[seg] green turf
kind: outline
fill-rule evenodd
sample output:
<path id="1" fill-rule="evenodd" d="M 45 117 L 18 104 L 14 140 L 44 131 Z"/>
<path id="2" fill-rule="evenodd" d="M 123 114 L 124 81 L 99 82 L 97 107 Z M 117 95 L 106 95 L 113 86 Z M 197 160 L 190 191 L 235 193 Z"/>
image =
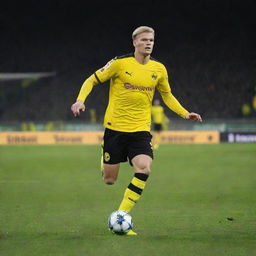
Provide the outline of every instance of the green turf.
<path id="1" fill-rule="evenodd" d="M 135 228 L 140 236 L 130 237 L 112 235 L 107 229 L 107 219 L 109 214 L 119 206 L 125 188 L 133 175 L 128 164 L 122 164 L 118 181 L 113 187 L 103 184 L 99 169 L 100 146 L 0 146 L 0 256 L 48 256 L 52 255 L 89 256 L 93 255 L 112 256 L 128 256 L 203 255 L 226 255 L 230 256 L 243 255 L 250 256 L 256 254 L 256 144 L 221 144 L 219 145 L 162 145 L 155 154 L 151 176 L 141 199 L 132 212 Z M 233 221 L 226 220 L 233 217 Z"/>

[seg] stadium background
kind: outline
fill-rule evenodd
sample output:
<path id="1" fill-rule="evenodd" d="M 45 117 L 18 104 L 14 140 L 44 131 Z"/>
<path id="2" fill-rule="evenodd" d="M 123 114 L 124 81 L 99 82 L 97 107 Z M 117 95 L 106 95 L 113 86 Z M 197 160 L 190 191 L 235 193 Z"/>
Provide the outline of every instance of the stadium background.
<path id="1" fill-rule="evenodd" d="M 74 119 L 70 111 L 70 107 L 77 95 L 81 85 L 85 78 L 112 58 L 133 51 L 131 33 L 139 25 L 149 25 L 156 29 L 156 42 L 152 56 L 164 63 L 168 70 L 173 92 L 183 105 L 192 111 L 200 113 L 205 121 L 204 129 L 222 129 L 220 125 L 212 126 L 212 121 L 223 124 L 233 123 L 240 127 L 241 121 L 250 131 L 255 128 L 256 106 L 255 61 L 256 52 L 254 27 L 255 23 L 253 12 L 255 6 L 254 1 L 193 1 L 182 1 L 174 2 L 133 0 L 119 1 L 115 0 L 85 3 L 65 1 L 9 1 L 2 4 L 0 12 L 1 32 L 0 48 L 1 54 L 0 73 L 51 72 L 50 76 L 45 78 L 33 78 L 10 80 L 0 78 L 0 110 L 1 130 L 45 130 L 66 129 L 62 126 L 70 121 L 78 125 L 85 122 L 101 124 L 107 103 L 108 87 L 107 83 L 95 87 L 87 102 L 88 112 L 78 120 Z M 170 123 L 170 129 L 176 129 L 175 119 L 182 124 L 176 128 L 187 129 L 186 125 L 170 111 L 166 111 L 167 116 L 175 121 Z"/>
<path id="2" fill-rule="evenodd" d="M 144 0 L 73 1 L 67 0 L 10 0 L 1 2 L 0 9 L 0 255 L 7 256 L 76 255 L 103 256 L 158 255 L 193 256 L 207 255 L 212 256 L 255 256 L 256 248 L 255 242 L 256 208 L 255 189 L 256 143 L 224 143 L 208 144 L 221 141 L 238 142 L 256 142 L 255 74 L 256 69 L 255 0 L 182 0 L 178 1 Z M 161 145 L 155 152 L 151 175 L 142 198 L 132 213 L 137 237 L 114 236 L 107 229 L 107 217 L 119 204 L 124 191 L 133 174 L 128 163 L 123 163 L 115 186 L 105 186 L 102 182 L 100 167 L 102 120 L 107 101 L 108 83 L 95 87 L 87 102 L 88 111 L 77 118 L 72 117 L 70 109 L 85 78 L 112 58 L 132 51 L 131 33 L 139 25 L 149 25 L 156 29 L 156 43 L 152 56 L 166 65 L 174 94 L 185 107 L 202 115 L 204 122 L 200 124 L 184 120 L 165 108 L 165 113 L 170 119 L 168 136 L 164 137 L 165 145 Z M 92 134 L 99 133 L 97 145 L 84 145 L 83 140 L 92 139 Z M 203 138 L 204 144 L 186 144 Z M 45 143 L 51 139 L 56 145 L 35 145 Z M 84 137 L 77 135 L 85 132 Z M 52 135 L 46 137 L 47 131 Z"/>

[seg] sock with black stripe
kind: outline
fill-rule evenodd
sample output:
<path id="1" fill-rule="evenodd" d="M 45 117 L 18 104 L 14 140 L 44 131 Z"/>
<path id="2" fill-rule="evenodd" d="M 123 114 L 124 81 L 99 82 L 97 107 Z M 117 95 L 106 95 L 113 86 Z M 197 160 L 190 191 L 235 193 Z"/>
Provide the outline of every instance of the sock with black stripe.
<path id="1" fill-rule="evenodd" d="M 145 187 L 146 182 L 148 177 L 148 175 L 143 173 L 135 173 L 134 177 L 133 178 L 125 191 L 123 199 L 119 207 L 119 210 L 124 210 L 122 211 L 130 212 L 133 207 L 139 199 Z"/>

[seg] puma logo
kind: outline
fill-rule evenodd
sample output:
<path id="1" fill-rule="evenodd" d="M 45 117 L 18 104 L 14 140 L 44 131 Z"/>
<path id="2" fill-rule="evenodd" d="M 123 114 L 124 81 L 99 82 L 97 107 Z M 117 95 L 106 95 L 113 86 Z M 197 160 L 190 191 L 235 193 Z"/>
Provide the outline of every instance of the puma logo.
<path id="1" fill-rule="evenodd" d="M 130 76 L 132 76 L 132 73 L 130 73 L 126 71 L 125 73 L 129 75 Z"/>

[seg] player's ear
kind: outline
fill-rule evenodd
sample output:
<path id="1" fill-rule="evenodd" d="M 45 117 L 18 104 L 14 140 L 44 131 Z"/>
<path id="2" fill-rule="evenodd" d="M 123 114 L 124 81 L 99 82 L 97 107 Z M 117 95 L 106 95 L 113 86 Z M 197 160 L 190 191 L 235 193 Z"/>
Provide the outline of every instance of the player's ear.
<path id="1" fill-rule="evenodd" d="M 135 38 L 133 41 L 133 46 L 136 47 L 136 43 L 137 43 Z"/>

